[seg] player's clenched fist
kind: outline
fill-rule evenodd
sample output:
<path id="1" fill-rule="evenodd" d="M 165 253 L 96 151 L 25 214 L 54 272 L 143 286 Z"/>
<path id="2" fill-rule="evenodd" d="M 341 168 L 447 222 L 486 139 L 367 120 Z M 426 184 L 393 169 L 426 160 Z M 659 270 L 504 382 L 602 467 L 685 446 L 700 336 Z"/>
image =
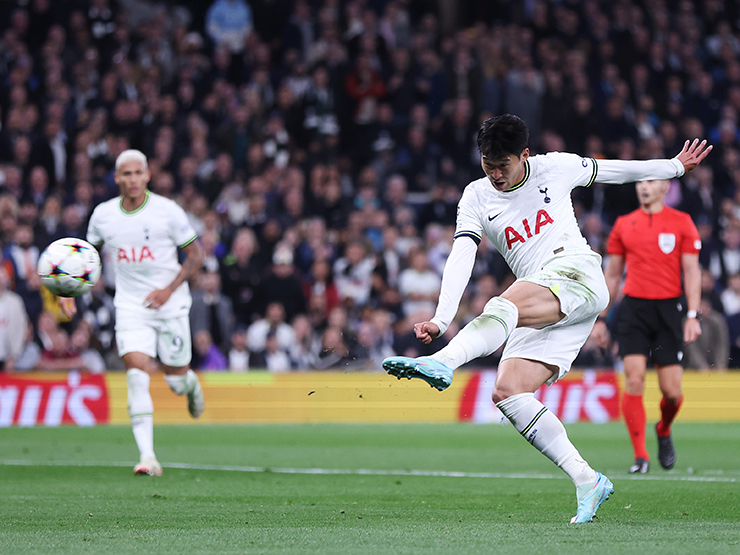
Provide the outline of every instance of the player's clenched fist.
<path id="1" fill-rule="evenodd" d="M 438 336 L 440 331 L 439 327 L 435 324 L 429 321 L 425 321 L 414 325 L 414 331 L 418 340 L 425 344 L 429 344 L 434 338 Z"/>

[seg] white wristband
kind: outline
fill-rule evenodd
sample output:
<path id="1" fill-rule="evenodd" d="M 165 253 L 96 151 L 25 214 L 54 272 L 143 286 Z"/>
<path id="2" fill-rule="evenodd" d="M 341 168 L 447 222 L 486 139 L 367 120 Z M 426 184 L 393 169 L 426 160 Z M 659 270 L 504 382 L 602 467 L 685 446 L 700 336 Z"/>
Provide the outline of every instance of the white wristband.
<path id="1" fill-rule="evenodd" d="M 688 319 L 693 319 L 698 317 L 698 312 L 695 310 L 689 310 L 686 315 Z"/>

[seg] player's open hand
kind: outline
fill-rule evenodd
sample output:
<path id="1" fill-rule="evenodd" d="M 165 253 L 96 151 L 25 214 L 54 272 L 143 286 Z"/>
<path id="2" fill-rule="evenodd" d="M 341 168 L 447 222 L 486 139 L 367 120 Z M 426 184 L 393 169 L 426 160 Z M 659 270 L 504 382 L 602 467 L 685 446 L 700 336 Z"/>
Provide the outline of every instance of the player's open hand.
<path id="1" fill-rule="evenodd" d="M 712 145 L 708 145 L 706 140 L 699 142 L 699 139 L 694 139 L 693 143 L 688 140 L 685 142 L 682 150 L 676 157 L 684 166 L 686 174 L 692 170 L 712 151 L 713 147 Z"/>
<path id="2" fill-rule="evenodd" d="M 164 305 L 167 301 L 171 295 L 170 291 L 167 289 L 159 289 L 151 292 L 146 298 L 144 302 L 144 305 L 146 308 L 157 309 Z"/>
<path id="3" fill-rule="evenodd" d="M 435 338 L 439 335 L 440 330 L 438 326 L 432 322 L 426 321 L 414 325 L 414 331 L 418 340 L 425 344 L 429 344 Z"/>

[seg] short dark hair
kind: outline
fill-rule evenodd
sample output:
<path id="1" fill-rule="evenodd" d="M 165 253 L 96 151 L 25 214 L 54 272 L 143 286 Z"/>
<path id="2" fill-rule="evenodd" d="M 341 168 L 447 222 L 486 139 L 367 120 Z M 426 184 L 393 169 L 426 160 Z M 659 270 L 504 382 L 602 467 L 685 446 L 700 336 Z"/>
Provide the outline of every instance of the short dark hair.
<path id="1" fill-rule="evenodd" d="M 487 118 L 481 125 L 478 132 L 477 141 L 478 147 L 481 154 L 491 160 L 498 160 L 510 154 L 520 156 L 523 151 L 527 147 L 529 136 L 528 128 L 522 119 L 515 115 L 508 114 Z"/>

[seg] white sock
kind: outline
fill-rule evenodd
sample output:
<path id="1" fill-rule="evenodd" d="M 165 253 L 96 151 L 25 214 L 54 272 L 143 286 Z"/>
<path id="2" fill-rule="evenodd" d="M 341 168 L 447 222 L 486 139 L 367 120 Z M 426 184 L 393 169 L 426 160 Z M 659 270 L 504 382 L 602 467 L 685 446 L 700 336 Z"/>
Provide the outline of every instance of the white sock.
<path id="1" fill-rule="evenodd" d="M 456 369 L 464 364 L 477 358 L 486 356 L 496 351 L 507 339 L 518 323 L 518 309 L 514 303 L 500 297 L 493 297 L 485 306 L 483 313 L 469 323 L 452 339 L 448 345 L 433 355 L 434 359 L 439 361 L 451 368 Z"/>
<path id="2" fill-rule="evenodd" d="M 592 483 L 597 480 L 596 472 L 592 469 L 569 440 L 565 429 L 560 420 L 540 402 L 534 398 L 533 393 L 521 393 L 507 398 L 496 405 L 512 423 L 516 429 L 536 448 L 563 470 L 573 481 L 577 487 L 583 484 Z"/>
<path id="3" fill-rule="evenodd" d="M 192 369 L 190 369 L 184 374 L 167 374 L 164 376 L 167 384 L 174 393 L 178 395 L 184 395 L 189 393 L 194 390 L 198 382 L 198 377 Z"/>
<path id="4" fill-rule="evenodd" d="M 150 457 L 156 458 L 153 447 L 153 403 L 149 389 L 150 377 L 147 372 L 135 368 L 127 371 L 128 398 L 128 408 L 134 437 L 142 459 Z"/>

